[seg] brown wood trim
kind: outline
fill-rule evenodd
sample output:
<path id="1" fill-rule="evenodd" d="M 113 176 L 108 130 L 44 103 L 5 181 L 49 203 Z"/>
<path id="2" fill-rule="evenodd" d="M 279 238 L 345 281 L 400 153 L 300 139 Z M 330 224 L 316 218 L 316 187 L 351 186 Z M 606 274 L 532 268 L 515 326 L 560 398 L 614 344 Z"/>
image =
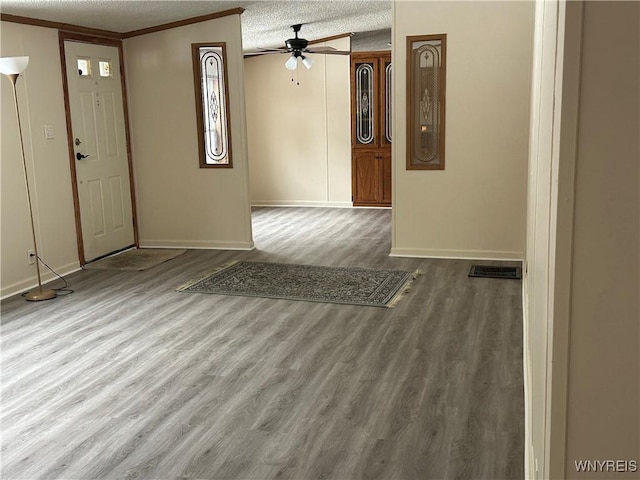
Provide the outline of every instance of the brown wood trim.
<path id="1" fill-rule="evenodd" d="M 410 170 L 411 158 L 411 152 L 412 148 L 411 143 L 412 136 L 411 135 L 411 125 L 413 112 L 412 103 L 410 100 L 411 94 L 413 90 L 412 67 L 412 59 L 411 61 L 412 52 L 411 37 L 407 36 L 406 40 L 405 61 L 406 89 L 405 100 L 406 116 L 405 139 L 406 152 L 405 165 L 406 170 Z"/>
<path id="2" fill-rule="evenodd" d="M 441 83 L 441 93 L 440 130 L 441 140 L 440 145 L 441 169 L 445 170 L 445 158 L 446 130 L 445 112 L 446 108 L 446 78 L 447 46 L 447 35 L 442 33 L 442 61 L 441 70 L 442 74 Z"/>
<path id="3" fill-rule="evenodd" d="M 146 34 L 170 29 L 236 14 L 240 15 L 246 10 L 241 7 L 231 9 L 181 20 L 142 29 L 121 33 L 112 31 L 86 27 L 78 25 L 21 16 L 3 13 L 0 13 L 0 20 L 9 22 L 57 29 L 61 31 L 72 32 L 97 37 L 102 37 L 118 39 L 124 39 Z"/>
<path id="4" fill-rule="evenodd" d="M 72 194 L 74 206 L 74 212 L 76 227 L 76 234 L 78 250 L 78 256 L 81 266 L 86 264 L 86 259 L 84 255 L 84 249 L 77 182 L 76 161 L 74 156 L 75 148 L 73 142 L 73 138 L 67 76 L 66 61 L 64 41 L 72 41 L 117 47 L 119 55 L 124 117 L 125 121 L 126 148 L 127 154 L 133 223 L 134 239 L 135 246 L 139 248 L 139 238 L 136 199 L 134 181 L 129 118 L 124 63 L 124 54 L 121 40 L 98 37 L 71 32 L 58 31 L 61 62 L 61 67 L 67 134 L 72 185 Z"/>
<path id="5" fill-rule="evenodd" d="M 226 51 L 226 42 L 210 42 L 206 43 L 191 43 L 192 55 L 194 90 L 198 138 L 199 168 L 233 168 L 231 125 L 228 82 L 229 82 Z M 226 119 L 228 150 L 228 154 L 229 160 L 228 164 L 207 164 L 204 148 L 205 142 L 204 133 L 202 90 L 199 49 L 202 47 L 220 47 L 222 51 L 224 78 L 224 88 L 226 107 Z"/>
<path id="6" fill-rule="evenodd" d="M 383 208 L 392 207 L 391 203 L 382 202 L 372 203 L 360 202 L 354 201 L 353 204 L 354 207 L 370 207 Z"/>
<path id="7" fill-rule="evenodd" d="M 15 23 L 57 29 L 63 31 L 79 33 L 94 36 L 121 39 L 123 34 L 118 32 L 87 27 L 71 24 L 27 17 L 15 15 L 0 13 L 0 20 Z"/>
<path id="8" fill-rule="evenodd" d="M 381 57 L 388 56 L 391 54 L 391 50 L 377 50 L 373 51 L 359 51 L 353 52 L 351 53 L 351 57 L 356 59 L 361 58 L 366 58 L 374 56 L 375 57 Z"/>
<path id="9" fill-rule="evenodd" d="M 391 63 L 391 52 L 380 53 L 379 60 L 379 77 L 380 81 L 379 92 L 379 140 L 381 147 L 390 147 L 392 143 L 387 140 L 386 135 L 387 122 L 386 115 L 386 90 L 387 86 L 386 73 L 386 68 L 385 63 L 387 62 Z"/>
<path id="10" fill-rule="evenodd" d="M 406 36 L 406 43 L 406 130 L 406 143 L 407 147 L 406 158 L 406 170 L 445 170 L 445 142 L 446 138 L 445 131 L 446 84 L 446 44 L 447 34 L 434 34 L 428 35 Z M 412 43 L 419 41 L 427 41 L 430 40 L 441 40 L 441 75 L 440 102 L 441 106 L 440 113 L 440 137 L 439 149 L 440 163 L 437 165 L 415 165 L 411 164 L 412 146 L 412 138 L 413 132 L 411 128 L 411 123 L 413 119 L 413 99 L 411 98 L 413 90 L 413 81 L 412 68 L 413 64 L 412 55 Z"/>
<path id="11" fill-rule="evenodd" d="M 128 162 L 129 179 L 133 225 L 134 241 L 135 248 L 139 248 L 139 237 L 138 224 L 137 207 L 135 185 L 134 173 L 132 157 L 130 126 L 129 119 L 128 100 L 126 78 L 124 51 L 122 42 L 119 42 L 118 48 L 120 60 L 120 70 L 122 94 L 123 108 L 125 127 L 126 147 Z"/>
<path id="12" fill-rule="evenodd" d="M 241 15 L 245 10 L 244 8 L 239 7 L 231 9 L 204 15 L 167 23 L 155 26 L 127 32 L 121 35 L 125 39 L 129 38 L 179 27 L 206 21 L 236 14 Z"/>
<path id="13" fill-rule="evenodd" d="M 320 43 L 328 42 L 330 41 L 339 39 L 353 36 L 353 33 L 342 33 L 344 34 L 340 34 L 321 38 L 314 40 L 309 41 L 308 44 L 310 45 Z"/>
<path id="14" fill-rule="evenodd" d="M 67 41 L 71 41 L 83 43 L 89 43 L 93 44 L 100 45 L 112 46 L 118 48 L 122 46 L 122 42 L 120 39 L 108 38 L 98 36 L 82 34 L 81 33 L 64 31 L 59 31 L 59 38 L 62 42 Z M 66 69 L 65 71 L 65 78 L 66 76 Z"/>
<path id="15" fill-rule="evenodd" d="M 63 32 L 59 32 L 59 43 L 62 79 L 65 114 L 67 133 L 67 140 L 69 155 L 74 211 L 78 256 L 81 267 L 87 263 L 84 254 L 84 246 L 83 242 L 79 200 L 77 185 L 77 175 L 74 154 L 73 135 L 72 131 L 70 105 L 68 91 L 68 82 L 66 72 L 66 59 L 64 45 L 65 38 Z"/>

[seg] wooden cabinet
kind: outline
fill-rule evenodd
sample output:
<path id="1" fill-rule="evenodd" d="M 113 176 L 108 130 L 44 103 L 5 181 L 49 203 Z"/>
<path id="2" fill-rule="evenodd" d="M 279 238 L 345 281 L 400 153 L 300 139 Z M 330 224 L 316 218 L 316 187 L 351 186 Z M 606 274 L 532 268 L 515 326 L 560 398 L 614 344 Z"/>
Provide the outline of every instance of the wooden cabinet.
<path id="1" fill-rule="evenodd" d="M 352 188 L 354 206 L 391 206 L 391 118 L 391 52 L 367 52 L 365 53 L 352 53 L 351 58 L 352 165 Z"/>
<path id="2" fill-rule="evenodd" d="M 391 187 L 392 170 L 391 149 L 389 148 L 380 154 L 380 160 L 379 158 L 381 172 L 380 175 L 382 179 L 381 186 L 381 204 L 385 206 L 391 206 L 392 202 Z"/>
<path id="3" fill-rule="evenodd" d="M 354 150 L 352 156 L 353 190 L 354 194 L 353 199 L 354 205 L 363 206 L 391 206 L 391 151 L 388 149 L 381 151 L 361 149 L 363 150 Z"/>

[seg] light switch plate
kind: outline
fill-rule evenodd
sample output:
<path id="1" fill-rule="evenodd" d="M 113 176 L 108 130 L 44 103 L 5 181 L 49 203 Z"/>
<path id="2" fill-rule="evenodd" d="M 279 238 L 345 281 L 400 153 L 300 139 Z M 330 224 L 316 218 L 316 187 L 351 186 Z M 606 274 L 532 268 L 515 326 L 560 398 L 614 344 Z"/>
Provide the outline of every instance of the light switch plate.
<path id="1" fill-rule="evenodd" d="M 53 130 L 53 126 L 49 125 L 44 125 L 44 135 L 45 139 L 53 139 L 55 138 Z"/>

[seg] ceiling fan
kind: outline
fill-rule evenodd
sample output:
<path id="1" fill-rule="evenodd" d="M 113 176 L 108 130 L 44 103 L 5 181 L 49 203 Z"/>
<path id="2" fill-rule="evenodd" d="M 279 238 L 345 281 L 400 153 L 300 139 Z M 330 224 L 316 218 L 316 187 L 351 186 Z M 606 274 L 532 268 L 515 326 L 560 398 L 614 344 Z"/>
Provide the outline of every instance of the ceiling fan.
<path id="1" fill-rule="evenodd" d="M 309 41 L 303 38 L 299 38 L 298 34 L 303 24 L 291 25 L 291 27 L 296 37 L 285 40 L 286 47 L 274 49 L 260 49 L 256 51 L 245 53 L 245 57 L 250 56 L 268 54 L 275 54 L 290 53 L 291 55 L 285 63 L 285 67 L 290 70 L 295 70 L 297 67 L 298 58 L 302 63 L 309 70 L 314 62 L 303 54 L 322 54 L 349 55 L 351 51 L 341 51 L 332 47 L 322 46 L 308 48 Z"/>

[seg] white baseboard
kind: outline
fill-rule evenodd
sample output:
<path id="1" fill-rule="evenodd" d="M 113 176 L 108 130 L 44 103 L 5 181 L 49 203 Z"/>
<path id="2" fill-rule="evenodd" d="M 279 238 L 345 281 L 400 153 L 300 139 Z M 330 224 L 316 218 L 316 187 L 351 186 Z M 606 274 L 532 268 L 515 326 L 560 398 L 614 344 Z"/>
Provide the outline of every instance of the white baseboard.
<path id="1" fill-rule="evenodd" d="M 152 240 L 140 240 L 139 244 L 141 248 L 165 248 L 176 249 L 180 248 L 191 249 L 231 250 L 253 250 L 255 246 L 253 241 L 247 242 L 242 242 L 204 241 L 178 240 Z"/>
<path id="2" fill-rule="evenodd" d="M 484 260 L 509 261 L 522 261 L 524 256 L 524 252 L 502 251 L 447 250 L 431 249 L 418 249 L 392 248 L 389 256 L 396 257 L 435 258 L 444 259 Z"/>
<path id="3" fill-rule="evenodd" d="M 335 202 L 313 201 L 268 201 L 251 201 L 251 207 L 314 207 L 347 208 L 353 208 L 353 202 Z"/>
<path id="4" fill-rule="evenodd" d="M 532 403 L 532 390 L 531 359 L 529 349 L 528 328 L 529 324 L 528 311 L 528 296 L 526 295 L 528 280 L 525 275 L 522 284 L 522 301 L 523 323 L 523 369 L 524 391 L 524 469 L 524 479 L 535 479 L 534 456 L 531 427 L 532 417 L 531 405 Z"/>
<path id="5" fill-rule="evenodd" d="M 4 299 L 33 289 L 38 285 L 37 280 L 37 276 L 34 276 L 27 279 L 2 288 L 0 292 L 0 299 Z M 66 265 L 53 267 L 60 276 L 65 276 L 75 272 L 81 270 L 79 260 Z M 46 267 L 42 266 L 41 269 L 41 275 L 42 283 L 44 284 L 57 279 L 58 277 L 49 271 Z"/>

